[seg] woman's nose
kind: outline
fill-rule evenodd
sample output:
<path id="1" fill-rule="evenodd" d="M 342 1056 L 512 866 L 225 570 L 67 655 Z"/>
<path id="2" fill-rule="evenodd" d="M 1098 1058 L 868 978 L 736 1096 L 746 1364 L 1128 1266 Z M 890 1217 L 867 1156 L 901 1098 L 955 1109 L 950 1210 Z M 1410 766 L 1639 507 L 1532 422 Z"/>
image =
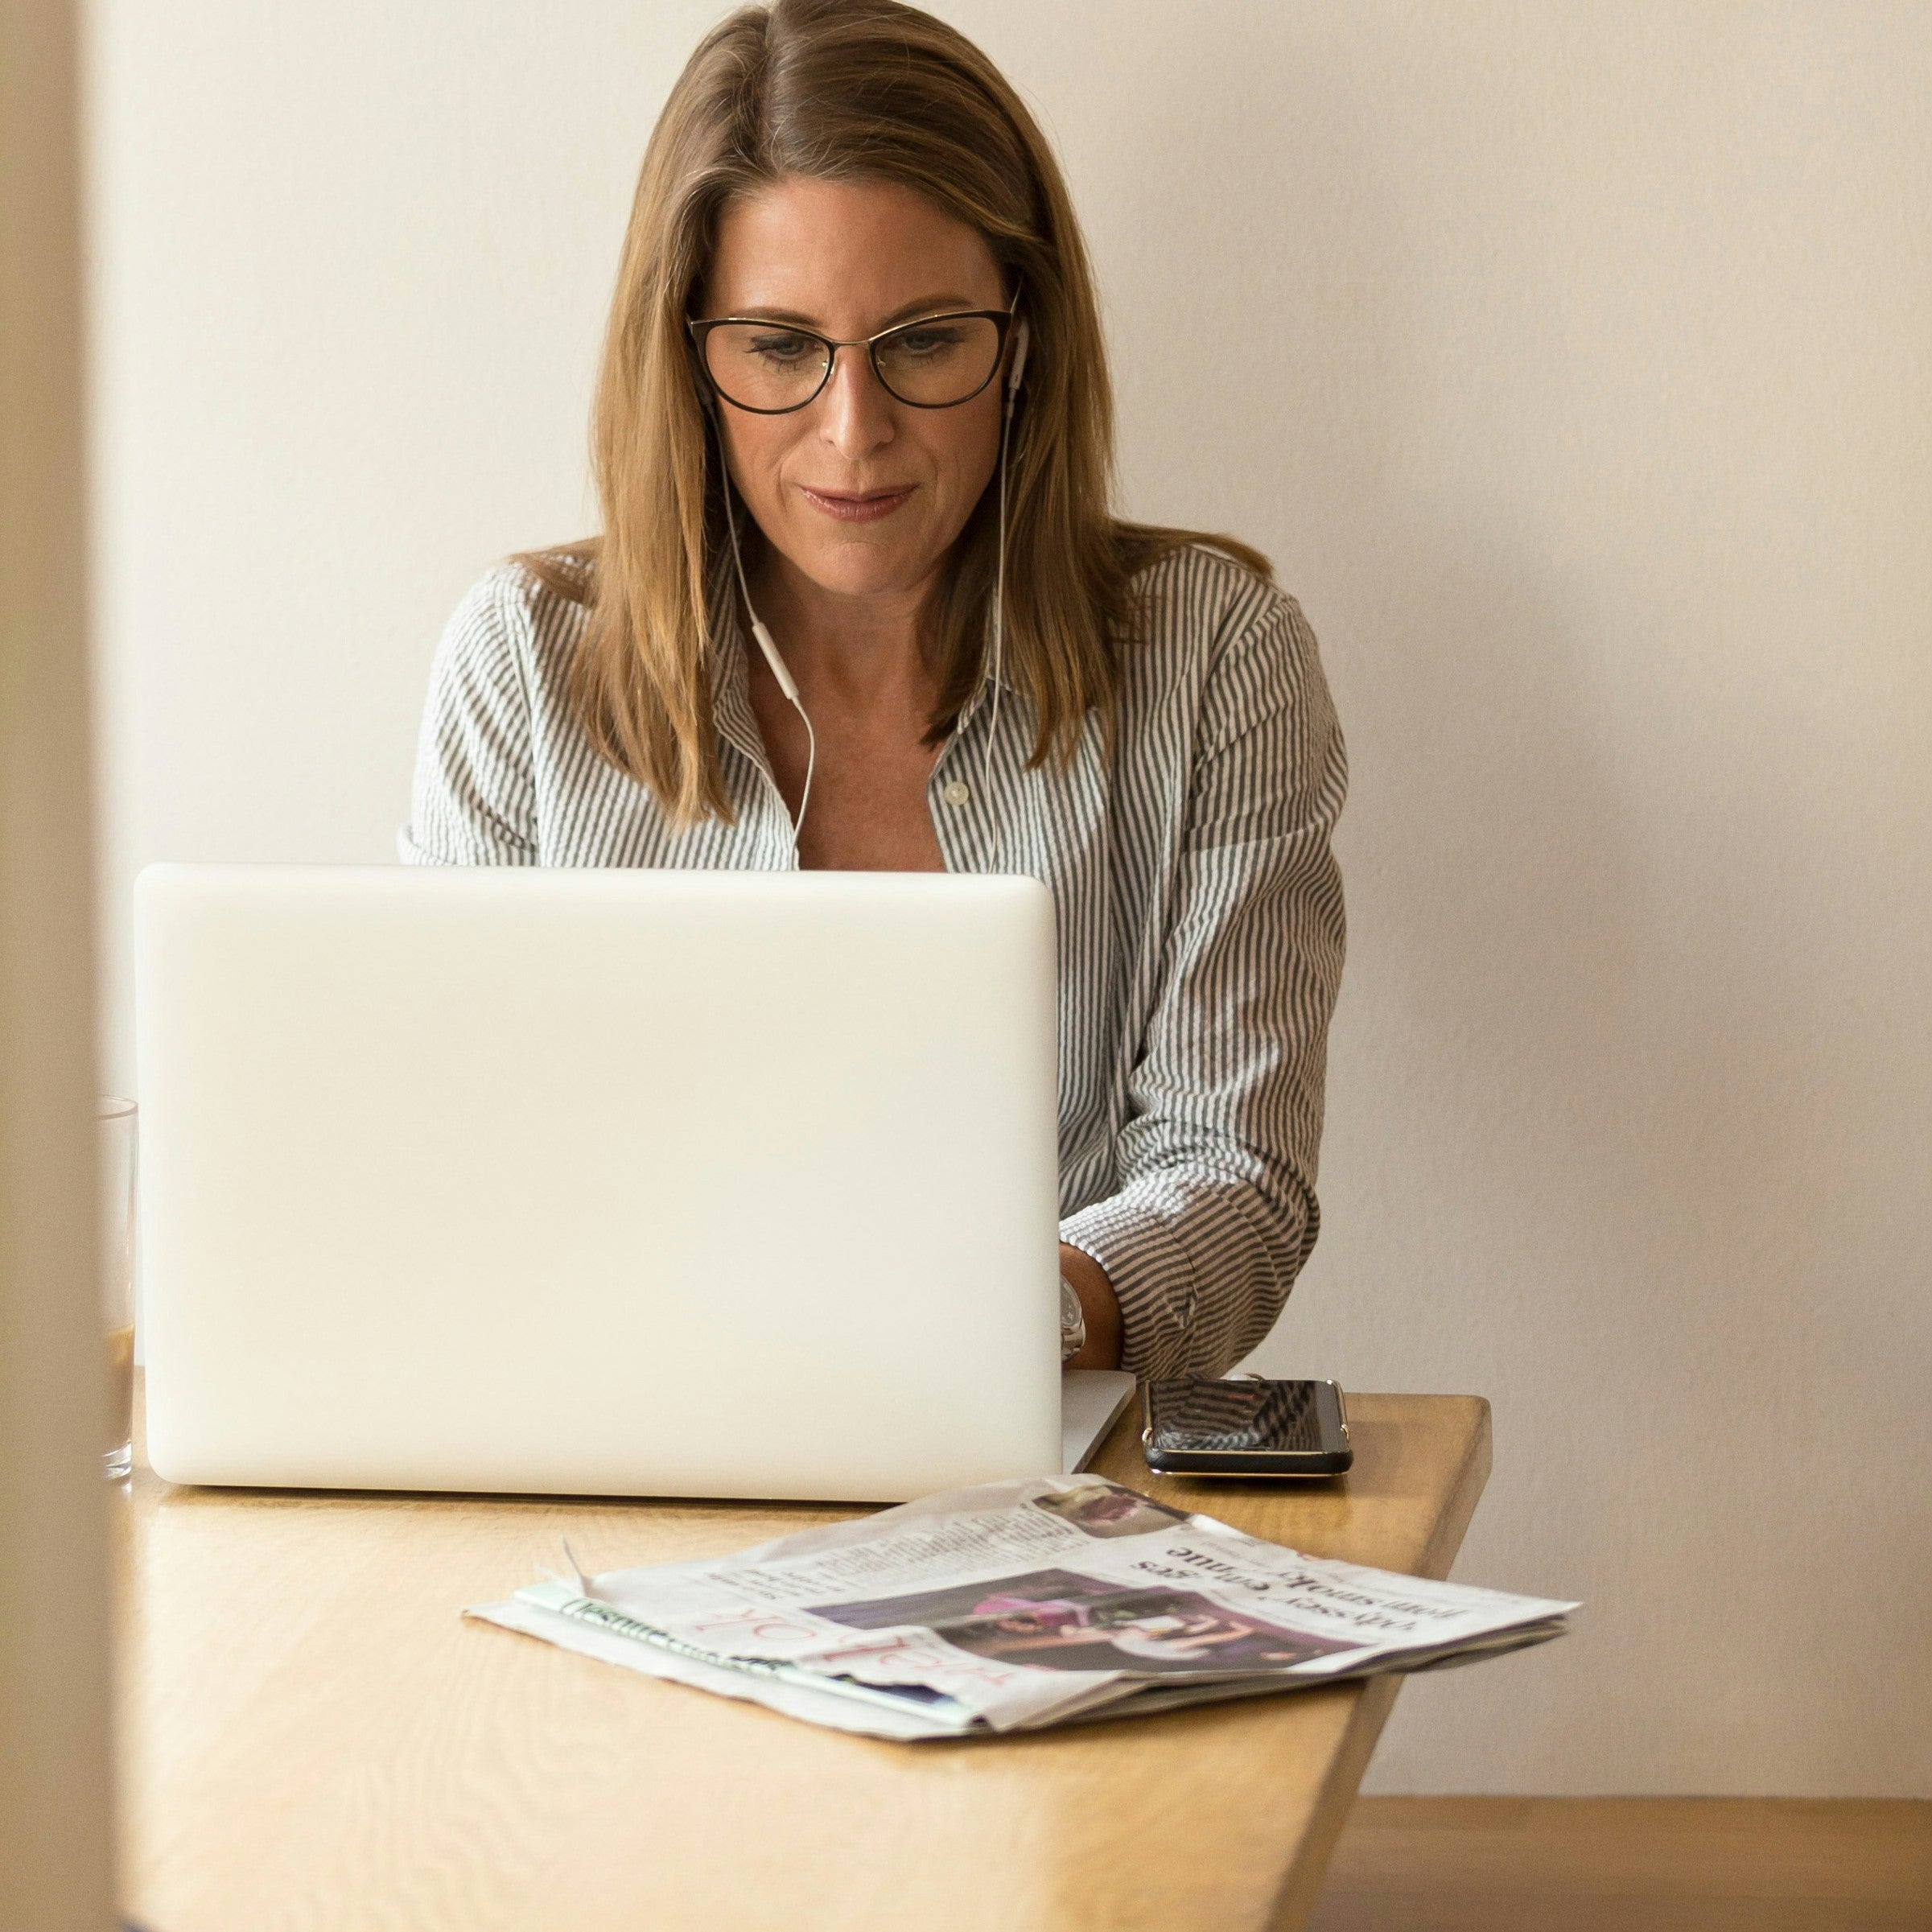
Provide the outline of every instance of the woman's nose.
<path id="1" fill-rule="evenodd" d="M 848 345 L 840 348 L 830 375 L 819 399 L 822 435 L 848 458 L 863 455 L 891 439 L 894 431 L 894 401 L 874 371 L 863 347 Z"/>

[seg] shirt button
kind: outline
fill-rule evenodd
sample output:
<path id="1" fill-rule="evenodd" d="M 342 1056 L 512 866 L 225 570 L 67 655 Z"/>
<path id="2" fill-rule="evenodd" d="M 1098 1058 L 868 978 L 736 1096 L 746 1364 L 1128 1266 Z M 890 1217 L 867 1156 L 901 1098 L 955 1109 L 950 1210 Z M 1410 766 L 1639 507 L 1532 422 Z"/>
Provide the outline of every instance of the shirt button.
<path id="1" fill-rule="evenodd" d="M 962 806 L 970 801 L 971 796 L 970 787 L 964 781 L 955 779 L 945 784 L 941 794 L 945 804 L 954 807 Z"/>

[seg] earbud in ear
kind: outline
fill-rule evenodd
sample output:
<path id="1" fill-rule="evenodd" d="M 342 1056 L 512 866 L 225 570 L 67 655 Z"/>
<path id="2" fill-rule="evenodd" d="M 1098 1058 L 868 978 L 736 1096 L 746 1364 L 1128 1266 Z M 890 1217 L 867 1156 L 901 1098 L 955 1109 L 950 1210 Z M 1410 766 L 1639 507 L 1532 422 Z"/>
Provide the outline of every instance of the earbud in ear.
<path id="1" fill-rule="evenodd" d="M 1030 332 L 1028 323 L 1023 317 L 1019 323 L 1012 362 L 1007 381 L 1007 389 L 1009 401 L 1017 393 L 1022 378 L 1028 348 Z"/>

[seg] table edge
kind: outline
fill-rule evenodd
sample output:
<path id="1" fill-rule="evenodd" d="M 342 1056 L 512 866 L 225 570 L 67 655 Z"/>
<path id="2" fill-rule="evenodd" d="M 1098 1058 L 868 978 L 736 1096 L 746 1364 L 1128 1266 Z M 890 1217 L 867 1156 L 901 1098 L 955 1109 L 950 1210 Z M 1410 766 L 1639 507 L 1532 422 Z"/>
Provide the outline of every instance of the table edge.
<path id="1" fill-rule="evenodd" d="M 1404 1680 L 1400 1675 L 1383 1675 L 1347 1687 L 1355 1700 L 1342 1740 L 1334 1753 L 1305 1828 L 1285 1871 L 1267 1921 L 1271 1932 L 1300 1932 L 1321 1889 L 1334 1848 L 1379 1736 Z M 1492 1409 L 1486 1397 L 1445 1398 L 1476 1404 L 1476 1423 L 1443 1512 L 1415 1574 L 1437 1579 L 1447 1578 L 1490 1474 L 1493 1460 Z"/>

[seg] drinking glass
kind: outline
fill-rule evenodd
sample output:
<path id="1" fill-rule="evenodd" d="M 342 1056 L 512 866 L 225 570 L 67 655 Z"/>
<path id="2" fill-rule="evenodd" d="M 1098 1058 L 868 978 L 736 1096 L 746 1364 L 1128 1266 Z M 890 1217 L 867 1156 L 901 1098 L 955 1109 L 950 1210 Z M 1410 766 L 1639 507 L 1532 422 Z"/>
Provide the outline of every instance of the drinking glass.
<path id="1" fill-rule="evenodd" d="M 132 1405 L 134 1341 L 134 1200 L 137 1107 L 131 1100 L 107 1096 L 97 1101 L 101 1221 L 101 1292 L 109 1394 L 103 1453 L 104 1473 L 110 1481 L 126 1478 L 132 1469 Z"/>

